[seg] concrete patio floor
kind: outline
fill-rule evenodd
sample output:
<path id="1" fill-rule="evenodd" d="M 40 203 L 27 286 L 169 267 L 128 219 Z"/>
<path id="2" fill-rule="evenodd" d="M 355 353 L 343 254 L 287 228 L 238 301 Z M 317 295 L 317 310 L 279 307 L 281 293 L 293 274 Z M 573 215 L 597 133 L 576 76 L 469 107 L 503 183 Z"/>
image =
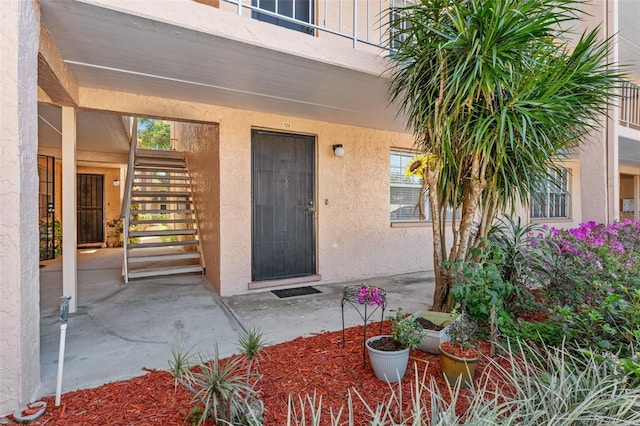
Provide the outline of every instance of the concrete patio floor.
<path id="1" fill-rule="evenodd" d="M 106 383 L 145 374 L 144 368 L 165 369 L 171 357 L 169 345 L 183 340 L 186 348 L 211 354 L 216 344 L 222 358 L 238 352 L 237 333 L 252 327 L 262 329 L 267 344 L 275 344 L 320 332 L 340 330 L 342 289 L 347 285 L 359 284 L 363 281 L 311 285 L 322 292 L 315 294 L 281 299 L 269 290 L 244 295 L 219 297 L 204 276 L 197 275 L 139 280 L 124 284 L 121 279 L 122 249 L 118 248 L 78 249 L 78 311 L 71 315 L 68 323 L 64 361 L 63 392 L 93 387 Z M 62 261 L 58 260 L 41 262 L 40 278 L 41 334 L 41 384 L 36 397 L 55 394 L 60 334 L 59 298 L 62 294 Z M 387 293 L 387 311 L 400 307 L 407 312 L 429 309 L 435 281 L 431 271 L 367 280 L 368 284 L 384 288 Z M 363 324 L 357 310 L 346 304 L 344 309 L 346 327 Z M 380 320 L 377 312 L 372 321 Z"/>

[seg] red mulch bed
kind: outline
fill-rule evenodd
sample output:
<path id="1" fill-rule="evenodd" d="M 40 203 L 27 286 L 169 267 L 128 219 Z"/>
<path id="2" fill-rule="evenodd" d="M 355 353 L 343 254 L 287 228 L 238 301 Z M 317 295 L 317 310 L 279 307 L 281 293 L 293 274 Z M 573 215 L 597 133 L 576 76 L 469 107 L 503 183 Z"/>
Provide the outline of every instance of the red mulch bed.
<path id="1" fill-rule="evenodd" d="M 288 397 L 292 395 L 299 407 L 298 396 L 312 395 L 314 391 L 322 396 L 323 424 L 330 424 L 329 409 L 335 413 L 343 406 L 343 424 L 348 424 L 347 398 L 351 389 L 356 425 L 364 425 L 370 419 L 359 398 L 353 393 L 354 388 L 373 407 L 389 400 L 392 388 L 398 390 L 398 384 L 389 385 L 376 379 L 368 360 L 366 366 L 362 368 L 362 353 L 363 331 L 361 326 L 346 329 L 346 346 L 342 348 L 342 332 L 327 332 L 268 347 L 263 350 L 258 369 L 263 376 L 258 385 L 266 408 L 265 425 L 274 426 L 286 425 Z M 172 425 L 193 424 L 188 414 L 195 405 L 191 394 L 180 386 L 176 388 L 172 377 L 168 372 L 151 370 L 148 374 L 128 380 L 106 384 L 97 388 L 69 392 L 61 396 L 61 407 L 54 407 L 54 396 L 43 398 L 47 405 L 46 414 L 30 425 Z M 426 368 L 427 379 L 434 378 L 443 394 L 447 394 L 447 386 L 442 376 L 438 356 L 415 350 L 410 360 L 406 375 L 402 381 L 405 413 L 409 412 L 407 408 L 411 402 L 410 389 L 415 380 L 415 366 L 421 378 Z M 460 413 L 464 412 L 470 390 L 462 390 L 456 409 Z M 474 377 L 478 379 L 487 365 L 486 360 L 480 362 Z M 379 333 L 376 324 L 367 328 L 368 337 Z M 485 354 L 489 354 L 489 344 L 481 343 L 480 350 Z M 383 332 L 389 333 L 389 324 L 385 321 Z M 428 405 L 429 396 L 425 393 L 424 397 Z M 213 425 L 213 420 L 204 424 Z"/>

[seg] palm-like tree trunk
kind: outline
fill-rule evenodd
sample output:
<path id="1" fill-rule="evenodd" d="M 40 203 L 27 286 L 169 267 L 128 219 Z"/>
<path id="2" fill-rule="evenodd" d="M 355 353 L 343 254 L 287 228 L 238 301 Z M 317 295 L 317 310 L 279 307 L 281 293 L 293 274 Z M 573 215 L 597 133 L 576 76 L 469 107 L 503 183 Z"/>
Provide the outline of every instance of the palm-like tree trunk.
<path id="1" fill-rule="evenodd" d="M 450 291 L 454 278 L 452 266 L 469 259 L 472 249 L 481 245 L 496 215 L 519 203 L 527 205 L 530 194 L 558 168 L 554 164 L 567 147 L 575 147 L 586 133 L 597 125 L 621 80 L 620 74 L 607 65 L 608 43 L 599 40 L 597 30 L 585 33 L 570 48 L 562 41 L 572 37 L 565 29 L 572 25 L 557 25 L 573 19 L 580 13 L 579 3 L 568 0 L 422 0 L 417 5 L 393 10 L 392 35 L 396 47 L 390 57 L 392 78 L 389 89 L 390 103 L 398 102 L 415 134 L 418 148 L 432 158 L 426 171 L 419 171 L 424 178 L 423 196 L 427 187 L 433 222 L 433 257 L 436 282 L 433 310 L 448 310 L 452 304 Z M 447 222 L 447 211 L 461 212 L 460 222 L 454 217 Z"/>

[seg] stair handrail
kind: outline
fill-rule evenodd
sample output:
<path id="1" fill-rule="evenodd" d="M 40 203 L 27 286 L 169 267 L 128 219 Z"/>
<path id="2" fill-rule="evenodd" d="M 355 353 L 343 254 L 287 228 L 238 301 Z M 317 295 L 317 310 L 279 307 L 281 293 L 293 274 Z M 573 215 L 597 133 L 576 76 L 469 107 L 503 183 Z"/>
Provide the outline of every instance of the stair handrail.
<path id="1" fill-rule="evenodd" d="M 132 196 L 135 160 L 137 149 L 137 118 L 133 117 L 127 172 L 122 204 L 121 215 L 123 222 L 123 264 L 122 271 L 125 283 L 128 283 L 128 269 L 127 258 L 129 239 L 130 216 L 131 208 L 131 200 Z"/>

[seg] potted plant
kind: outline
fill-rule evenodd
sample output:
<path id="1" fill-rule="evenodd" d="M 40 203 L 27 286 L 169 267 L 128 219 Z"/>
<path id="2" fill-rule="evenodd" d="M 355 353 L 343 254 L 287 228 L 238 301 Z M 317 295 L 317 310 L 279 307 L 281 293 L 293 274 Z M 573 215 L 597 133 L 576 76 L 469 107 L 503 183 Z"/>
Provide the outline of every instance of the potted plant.
<path id="1" fill-rule="evenodd" d="M 415 349 L 422 338 L 423 330 L 421 326 L 411 317 L 403 318 L 401 307 L 397 309 L 395 316 L 387 317 L 391 322 L 392 330 L 391 334 L 371 337 L 366 341 L 366 345 L 373 370 L 378 379 L 392 383 L 401 381 L 404 376 L 408 362 L 410 349 Z"/>
<path id="2" fill-rule="evenodd" d="M 423 329 L 423 336 L 417 346 L 418 350 L 434 354 L 439 354 L 439 344 L 450 340 L 450 335 L 449 330 L 452 324 L 457 318 L 456 314 L 440 312 L 424 311 L 413 313 L 412 317 Z"/>
<path id="3" fill-rule="evenodd" d="M 451 341 L 440 343 L 439 347 L 441 367 L 446 380 L 451 384 L 455 384 L 459 382 L 461 388 L 466 388 L 471 384 L 479 356 L 478 352 L 471 344 L 477 330 L 475 323 L 469 319 L 467 315 L 463 313 L 449 326 L 449 334 Z"/>

